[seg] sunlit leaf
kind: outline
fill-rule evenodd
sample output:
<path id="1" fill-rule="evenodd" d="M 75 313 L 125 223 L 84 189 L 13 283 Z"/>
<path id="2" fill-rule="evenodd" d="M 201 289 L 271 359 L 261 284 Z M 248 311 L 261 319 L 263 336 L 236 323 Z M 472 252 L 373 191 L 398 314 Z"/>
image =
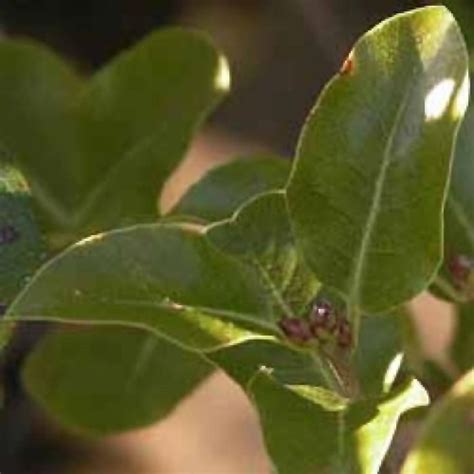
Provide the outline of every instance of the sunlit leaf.
<path id="1" fill-rule="evenodd" d="M 462 36 L 452 15 L 444 7 L 434 6 L 398 15 L 383 22 L 367 33 L 357 42 L 341 70 L 322 93 L 302 132 L 288 192 L 290 214 L 295 223 L 296 234 L 309 264 L 323 283 L 339 290 L 347 299 L 352 312 L 376 312 L 402 303 L 424 289 L 435 275 L 441 258 L 441 216 L 449 174 L 454 139 L 466 106 L 468 93 L 467 54 Z"/>

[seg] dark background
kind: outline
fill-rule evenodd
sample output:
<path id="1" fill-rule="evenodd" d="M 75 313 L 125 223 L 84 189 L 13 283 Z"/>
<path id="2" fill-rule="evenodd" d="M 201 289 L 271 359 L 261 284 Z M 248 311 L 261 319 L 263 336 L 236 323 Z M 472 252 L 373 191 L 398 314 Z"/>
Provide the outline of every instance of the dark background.
<path id="1" fill-rule="evenodd" d="M 245 138 L 268 145 L 277 151 L 292 154 L 297 132 L 322 85 L 335 73 L 357 37 L 380 20 L 395 13 L 419 6 L 427 2 L 408 0 L 85 0 L 80 1 L 48 0 L 2 0 L 0 4 L 0 23 L 7 35 L 26 35 L 46 42 L 59 52 L 67 56 L 86 72 L 96 69 L 122 49 L 130 45 L 153 29 L 165 24 L 184 24 L 207 30 L 230 59 L 233 75 L 232 95 L 214 116 L 213 123 Z"/>

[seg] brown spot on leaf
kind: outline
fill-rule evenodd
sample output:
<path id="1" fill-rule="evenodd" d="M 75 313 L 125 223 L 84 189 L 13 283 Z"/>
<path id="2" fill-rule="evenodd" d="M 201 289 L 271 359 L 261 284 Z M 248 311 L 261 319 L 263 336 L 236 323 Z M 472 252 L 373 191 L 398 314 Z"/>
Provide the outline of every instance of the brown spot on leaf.
<path id="1" fill-rule="evenodd" d="M 354 64 L 353 53 L 351 52 L 346 58 L 343 63 L 339 71 L 340 75 L 346 75 L 352 73 L 352 72 L 354 68 Z"/>

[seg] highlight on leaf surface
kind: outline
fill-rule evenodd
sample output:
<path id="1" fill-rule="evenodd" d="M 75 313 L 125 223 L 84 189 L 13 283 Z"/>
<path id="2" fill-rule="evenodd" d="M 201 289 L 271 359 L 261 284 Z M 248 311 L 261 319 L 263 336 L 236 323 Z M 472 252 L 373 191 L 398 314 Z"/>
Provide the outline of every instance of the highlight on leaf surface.
<path id="1" fill-rule="evenodd" d="M 381 311 L 406 301 L 425 288 L 435 275 L 441 258 L 441 216 L 445 198 L 455 137 L 467 103 L 469 84 L 467 73 L 467 54 L 461 32 L 447 8 L 435 6 L 400 14 L 383 22 L 364 35 L 355 45 L 351 53 L 351 71 L 335 76 L 321 94 L 302 131 L 288 188 L 289 209 L 298 240 L 308 264 L 323 283 L 338 290 L 346 299 L 353 313 Z"/>

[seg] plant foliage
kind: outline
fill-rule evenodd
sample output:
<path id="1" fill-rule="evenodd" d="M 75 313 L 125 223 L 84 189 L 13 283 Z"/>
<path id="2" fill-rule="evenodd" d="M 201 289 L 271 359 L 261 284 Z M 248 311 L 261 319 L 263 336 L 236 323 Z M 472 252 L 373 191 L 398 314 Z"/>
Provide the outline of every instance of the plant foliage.
<path id="1" fill-rule="evenodd" d="M 473 147 L 468 143 L 457 150 L 453 179 L 447 199 L 454 144 L 469 98 L 468 55 L 458 24 L 445 7 L 427 7 L 391 17 L 360 37 L 340 70 L 324 89 L 302 130 L 293 165 L 268 155 L 235 161 L 210 172 L 185 195 L 168 216 L 160 216 L 156 204 L 164 182 L 182 158 L 194 132 L 229 87 L 229 73 L 223 56 L 201 35 L 176 28 L 153 33 L 85 82 L 43 45 L 7 40 L 0 42 L 0 141 L 7 151 L 0 172 L 0 301 L 9 306 L 0 337 L 6 349 L 15 323 L 38 321 L 57 323 L 28 356 L 22 372 L 23 382 L 34 400 L 56 420 L 70 429 L 99 436 L 148 424 L 165 416 L 215 368 L 221 368 L 243 388 L 257 409 L 269 454 L 279 474 L 379 472 L 400 418 L 406 411 L 430 403 L 425 387 L 408 372 L 417 370 L 402 355 L 409 352 L 404 304 L 427 287 L 460 304 L 472 298 L 469 259 L 473 254 L 472 164 L 468 158 Z M 449 437 L 472 401 L 472 385 L 468 376 L 434 409 L 403 473 L 463 472 L 463 460 L 439 471 L 426 451 L 434 445 L 443 459 L 469 458 L 470 435 L 461 429 L 464 446 L 454 446 Z M 469 368 L 469 339 L 462 333 L 451 350 L 462 371 Z M 443 212 L 447 197 L 446 236 L 443 255 Z M 471 305 L 461 310 L 472 314 Z"/>

